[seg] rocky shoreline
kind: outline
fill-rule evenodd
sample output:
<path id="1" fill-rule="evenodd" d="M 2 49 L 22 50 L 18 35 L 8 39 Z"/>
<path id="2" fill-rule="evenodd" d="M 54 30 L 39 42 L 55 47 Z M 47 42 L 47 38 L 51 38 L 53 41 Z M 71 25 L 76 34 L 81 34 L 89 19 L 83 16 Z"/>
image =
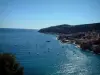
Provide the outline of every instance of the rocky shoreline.
<path id="1" fill-rule="evenodd" d="M 61 43 L 68 43 L 75 44 L 75 45 L 83 50 L 88 50 L 93 52 L 97 54 L 100 54 L 100 33 L 93 31 L 91 32 L 83 32 L 72 34 L 59 34 L 57 37 L 58 41 L 59 39 Z"/>
<path id="2" fill-rule="evenodd" d="M 73 25 L 64 24 L 60 25 L 53 26 L 45 28 L 40 29 L 38 32 L 43 33 L 56 34 L 57 35 L 57 39 L 61 41 L 60 42 L 64 43 L 68 43 L 75 44 L 75 45 L 83 50 L 89 50 L 97 54 L 100 54 L 100 23 L 90 23 L 92 24 L 87 24 Z"/>

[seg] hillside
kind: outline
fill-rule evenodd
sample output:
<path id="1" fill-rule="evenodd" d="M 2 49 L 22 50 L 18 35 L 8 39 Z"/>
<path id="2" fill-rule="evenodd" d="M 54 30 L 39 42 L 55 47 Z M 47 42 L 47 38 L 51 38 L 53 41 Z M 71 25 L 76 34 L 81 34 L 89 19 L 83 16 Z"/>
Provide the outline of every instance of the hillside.
<path id="1" fill-rule="evenodd" d="M 53 26 L 46 28 L 40 29 L 39 32 L 44 33 L 62 33 L 67 34 L 81 32 L 86 32 L 94 30 L 96 31 L 100 31 L 100 23 L 91 23 L 93 24 L 88 24 L 76 25 L 72 26 L 74 25 L 69 25 L 65 24 L 61 25 Z"/>

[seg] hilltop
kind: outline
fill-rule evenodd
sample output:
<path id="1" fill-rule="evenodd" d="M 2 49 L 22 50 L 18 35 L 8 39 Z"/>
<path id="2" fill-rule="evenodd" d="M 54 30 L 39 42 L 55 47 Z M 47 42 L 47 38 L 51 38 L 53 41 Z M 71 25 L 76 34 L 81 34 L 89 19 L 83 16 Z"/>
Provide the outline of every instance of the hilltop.
<path id="1" fill-rule="evenodd" d="M 70 34 L 80 32 L 86 32 L 94 30 L 96 31 L 100 31 L 100 23 L 91 23 L 93 24 L 89 24 L 75 25 L 71 25 L 65 24 L 54 26 L 53 26 L 46 28 L 40 29 L 39 32 L 44 33 L 57 33 Z"/>
<path id="2" fill-rule="evenodd" d="M 93 23 L 91 24 L 76 25 L 74 26 L 65 24 L 56 26 L 54 26 L 46 28 L 40 29 L 39 32 L 46 33 L 51 33 L 58 34 L 57 39 L 58 37 L 58 41 L 59 40 L 63 43 L 70 43 L 77 44 L 75 45 L 83 50 L 89 50 L 97 54 L 100 54 L 100 23 Z"/>

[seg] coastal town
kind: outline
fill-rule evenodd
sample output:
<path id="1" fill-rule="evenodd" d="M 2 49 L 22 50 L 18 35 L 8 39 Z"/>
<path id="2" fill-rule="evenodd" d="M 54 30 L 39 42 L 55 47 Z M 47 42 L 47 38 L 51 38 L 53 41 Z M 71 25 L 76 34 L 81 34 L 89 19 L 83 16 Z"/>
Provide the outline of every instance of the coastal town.
<path id="1" fill-rule="evenodd" d="M 71 25 L 65 24 L 54 26 L 49 27 L 45 28 L 39 30 L 40 33 L 56 34 L 57 36 L 57 40 L 58 40 L 62 43 L 66 43 L 75 44 L 76 46 L 77 47 L 82 49 L 83 50 L 88 50 L 97 54 L 100 54 L 100 23 L 90 23 L 92 24 L 88 24 L 74 25 L 75 26 Z"/>
<path id="2" fill-rule="evenodd" d="M 100 33 L 96 31 L 90 31 L 86 32 L 82 32 L 70 34 L 59 34 L 57 37 L 58 40 L 60 40 L 60 42 L 64 43 L 68 43 L 75 44 L 75 45 L 83 50 L 89 50 L 97 54 L 100 54 Z"/>

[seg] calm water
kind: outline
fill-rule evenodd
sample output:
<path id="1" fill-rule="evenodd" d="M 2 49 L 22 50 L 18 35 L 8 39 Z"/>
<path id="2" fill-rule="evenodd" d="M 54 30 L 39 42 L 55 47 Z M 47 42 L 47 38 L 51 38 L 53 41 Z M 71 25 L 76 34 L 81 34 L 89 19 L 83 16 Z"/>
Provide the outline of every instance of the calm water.
<path id="1" fill-rule="evenodd" d="M 76 48 L 74 45 L 68 44 L 62 44 L 54 38 L 56 37 L 52 35 L 47 35 L 36 32 L 38 31 L 32 30 L 26 30 L 28 31 L 22 30 L 13 30 L 9 29 L 1 30 L 0 28 L 0 52 L 7 52 L 15 54 L 17 59 L 21 64 L 23 67 L 24 65 L 24 74 L 27 75 L 100 75 L 100 56 L 89 52 L 81 51 L 81 50 Z M 46 42 L 49 41 L 51 42 Z"/>

